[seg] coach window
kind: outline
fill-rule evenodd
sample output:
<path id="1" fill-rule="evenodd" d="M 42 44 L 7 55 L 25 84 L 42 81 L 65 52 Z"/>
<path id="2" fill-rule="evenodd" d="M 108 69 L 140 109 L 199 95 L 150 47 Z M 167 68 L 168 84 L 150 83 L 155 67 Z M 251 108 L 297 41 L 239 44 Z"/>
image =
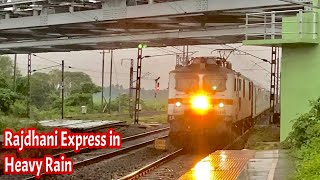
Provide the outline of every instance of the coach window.
<path id="1" fill-rule="evenodd" d="M 205 75 L 203 78 L 203 89 L 210 92 L 211 91 L 222 92 L 226 90 L 226 77 L 221 76 L 217 75 Z"/>
<path id="2" fill-rule="evenodd" d="M 237 91 L 237 79 L 235 77 L 234 82 L 234 91 Z"/>
<path id="3" fill-rule="evenodd" d="M 246 93 L 245 86 L 245 79 L 243 79 L 243 97 L 245 97 L 245 91 Z"/>
<path id="4" fill-rule="evenodd" d="M 238 79 L 238 91 L 241 91 L 241 79 Z"/>
<path id="5" fill-rule="evenodd" d="M 199 87 L 199 79 L 197 75 L 190 74 L 184 73 L 177 73 L 175 77 L 176 81 L 176 85 L 175 89 L 178 91 L 189 92 L 195 90 L 197 90 Z"/>
<path id="6" fill-rule="evenodd" d="M 252 92 L 252 84 L 253 83 L 249 82 L 249 100 L 251 100 Z"/>

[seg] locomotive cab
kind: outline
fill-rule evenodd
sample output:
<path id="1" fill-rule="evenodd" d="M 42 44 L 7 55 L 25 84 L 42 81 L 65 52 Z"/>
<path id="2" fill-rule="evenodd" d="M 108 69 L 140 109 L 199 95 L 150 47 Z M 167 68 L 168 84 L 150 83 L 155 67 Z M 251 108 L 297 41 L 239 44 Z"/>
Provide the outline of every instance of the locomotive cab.
<path id="1" fill-rule="evenodd" d="M 233 75 L 230 63 L 212 58 L 195 58 L 189 66 L 179 66 L 174 70 L 170 72 L 168 110 L 168 120 L 170 124 L 170 137 L 176 141 L 182 142 L 184 137 L 209 135 L 212 138 L 217 138 L 224 135 L 228 130 L 228 124 L 230 124 L 233 118 L 233 94 L 228 91 L 233 84 L 233 80 L 231 82 L 231 77 L 233 79 Z"/>

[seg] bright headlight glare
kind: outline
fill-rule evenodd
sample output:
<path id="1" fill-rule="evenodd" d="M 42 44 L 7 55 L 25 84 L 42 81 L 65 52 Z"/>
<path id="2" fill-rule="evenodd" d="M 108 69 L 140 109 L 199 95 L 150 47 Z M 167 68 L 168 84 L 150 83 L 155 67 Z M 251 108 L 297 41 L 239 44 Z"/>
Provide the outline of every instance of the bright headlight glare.
<path id="1" fill-rule="evenodd" d="M 207 96 L 203 95 L 197 95 L 193 97 L 191 101 L 192 106 L 194 109 L 202 111 L 207 110 L 210 108 L 209 98 Z"/>
<path id="2" fill-rule="evenodd" d="M 180 107 L 182 105 L 181 102 L 177 102 L 176 101 L 175 106 Z"/>
<path id="3" fill-rule="evenodd" d="M 224 107 L 224 103 L 220 102 L 222 103 L 219 103 L 219 107 L 222 108 Z"/>

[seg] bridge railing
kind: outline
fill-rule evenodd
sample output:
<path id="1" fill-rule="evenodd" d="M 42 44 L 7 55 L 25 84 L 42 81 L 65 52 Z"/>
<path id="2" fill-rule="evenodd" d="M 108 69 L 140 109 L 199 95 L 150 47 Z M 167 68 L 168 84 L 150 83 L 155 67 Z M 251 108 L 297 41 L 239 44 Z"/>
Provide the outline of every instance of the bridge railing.
<path id="1" fill-rule="evenodd" d="M 317 26 L 318 20 L 318 13 L 313 11 L 307 11 L 302 9 L 300 10 L 274 11 L 270 12 L 254 13 L 250 13 L 246 14 L 246 30 L 250 28 L 255 27 L 259 27 L 260 31 L 259 32 L 249 33 L 246 31 L 245 39 L 248 40 L 258 40 L 281 39 L 286 40 L 301 39 L 314 40 L 318 38 L 318 30 Z"/>

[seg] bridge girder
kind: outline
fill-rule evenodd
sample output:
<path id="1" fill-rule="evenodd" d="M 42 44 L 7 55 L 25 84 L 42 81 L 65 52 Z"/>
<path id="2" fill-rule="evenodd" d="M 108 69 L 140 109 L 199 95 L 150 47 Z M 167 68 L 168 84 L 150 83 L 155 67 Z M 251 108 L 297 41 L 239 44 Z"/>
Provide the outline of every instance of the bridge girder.
<path id="1" fill-rule="evenodd" d="M 0 19 L 0 53 L 46 52 L 59 51 L 68 51 L 100 49 L 105 48 L 128 48 L 135 47 L 140 41 L 148 41 L 149 46 L 183 45 L 186 44 L 211 44 L 227 42 L 240 42 L 245 32 L 241 25 L 245 24 L 245 12 L 252 12 L 277 9 L 304 8 L 300 5 L 295 5 L 277 0 L 243 0 L 239 1 L 227 0 L 154 0 L 152 4 L 148 4 L 148 1 L 137 1 L 139 5 L 129 6 L 126 0 L 119 0 L 97 1 L 99 4 L 92 4 L 84 9 L 78 8 L 79 4 L 67 3 L 63 1 L 29 0 L 25 3 L 29 6 L 33 5 L 32 9 L 35 13 L 29 16 L 18 16 L 12 12 L 11 16 L 17 18 L 8 18 Z M 18 7 L 22 7 L 21 4 L 12 5 L 12 3 L 0 3 L 0 8 L 7 8 L 11 6 Z"/>

